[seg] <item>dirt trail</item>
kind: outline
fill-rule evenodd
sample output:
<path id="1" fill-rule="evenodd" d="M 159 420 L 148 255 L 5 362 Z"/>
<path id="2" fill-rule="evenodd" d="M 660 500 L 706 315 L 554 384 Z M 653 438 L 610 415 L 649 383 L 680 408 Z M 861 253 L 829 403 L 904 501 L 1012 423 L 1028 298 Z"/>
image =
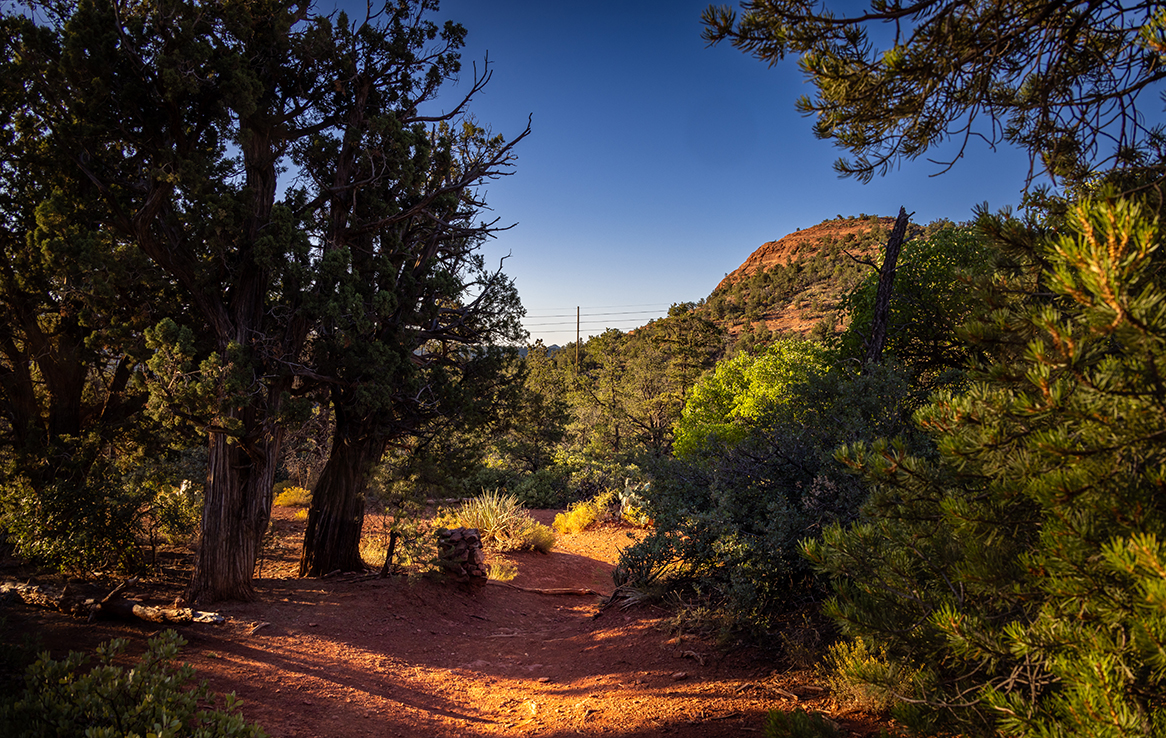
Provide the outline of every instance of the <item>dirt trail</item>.
<path id="1" fill-rule="evenodd" d="M 244 700 L 243 714 L 275 737 L 438 736 L 735 736 L 760 732 L 768 709 L 803 707 L 837 713 L 825 692 L 798 674 L 774 673 L 773 665 L 747 650 L 726 654 L 701 639 L 674 633 L 663 627 L 667 612 L 648 608 L 599 610 L 597 597 L 567 595 L 542 595 L 493 584 L 472 589 L 414 577 L 364 580 L 269 578 L 258 581 L 259 601 L 218 606 L 227 624 L 181 628 L 189 644 L 181 653 L 217 691 L 233 691 Z M 618 550 L 629 541 L 628 531 L 616 529 L 563 537 L 555 553 L 509 555 L 519 572 L 512 584 L 525 587 L 572 587 L 611 591 L 610 572 Z M 88 647 L 114 636 L 129 637 L 139 645 L 150 633 L 145 627 L 112 623 L 90 625 L 32 611 L 18 613 L 54 651 Z M 844 736 L 875 733 L 877 726 L 862 714 L 835 714 Z M 290 562 L 277 546 L 270 572 L 285 574 Z M 298 527 L 278 509 L 278 527 L 290 540 Z"/>

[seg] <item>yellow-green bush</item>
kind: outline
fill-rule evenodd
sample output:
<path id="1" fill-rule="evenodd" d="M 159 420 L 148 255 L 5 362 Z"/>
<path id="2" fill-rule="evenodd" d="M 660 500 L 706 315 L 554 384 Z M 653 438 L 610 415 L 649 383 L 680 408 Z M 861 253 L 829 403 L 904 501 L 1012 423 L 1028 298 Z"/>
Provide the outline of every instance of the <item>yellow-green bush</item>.
<path id="1" fill-rule="evenodd" d="M 614 490 L 609 490 L 600 493 L 591 499 L 572 504 L 566 512 L 556 515 L 553 524 L 554 530 L 559 533 L 571 533 L 582 532 L 599 521 L 608 517 L 615 495 Z"/>
<path id="2" fill-rule="evenodd" d="M 310 490 L 295 486 L 289 486 L 282 489 L 274 498 L 273 505 L 281 507 L 305 507 L 310 504 L 312 494 Z"/>

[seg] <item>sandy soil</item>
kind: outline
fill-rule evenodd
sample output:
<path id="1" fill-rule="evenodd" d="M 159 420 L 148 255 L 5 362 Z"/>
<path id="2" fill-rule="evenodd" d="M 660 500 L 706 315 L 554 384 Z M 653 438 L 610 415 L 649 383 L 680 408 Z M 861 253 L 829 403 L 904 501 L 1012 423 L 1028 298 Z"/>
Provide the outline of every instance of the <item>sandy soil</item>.
<path id="1" fill-rule="evenodd" d="M 514 587 L 612 589 L 610 573 L 620 549 L 640 533 L 616 527 L 561 537 L 554 552 L 509 554 L 519 573 L 507 586 L 498 582 L 474 588 L 416 577 L 299 579 L 291 577 L 302 524 L 291 520 L 291 510 L 275 510 L 275 529 L 254 603 L 222 603 L 215 608 L 228 619 L 223 625 L 194 625 L 178 629 L 189 644 L 181 654 L 216 691 L 234 692 L 244 700 L 243 713 L 278 738 L 318 736 L 717 736 L 760 735 L 767 710 L 804 708 L 829 714 L 845 735 L 872 736 L 881 725 L 870 716 L 843 710 L 809 674 L 776 670 L 769 654 L 742 648 L 728 650 L 668 627 L 670 612 L 650 607 L 602 609 L 596 596 L 536 594 Z M 138 653 L 155 626 L 109 622 L 90 624 L 18 605 L 0 609 L 10 628 L 38 633 L 42 643 L 57 655 L 115 637 L 128 637 Z M 174 595 L 160 584 L 138 594 L 160 600 Z M 554 512 L 537 513 L 548 523 Z"/>

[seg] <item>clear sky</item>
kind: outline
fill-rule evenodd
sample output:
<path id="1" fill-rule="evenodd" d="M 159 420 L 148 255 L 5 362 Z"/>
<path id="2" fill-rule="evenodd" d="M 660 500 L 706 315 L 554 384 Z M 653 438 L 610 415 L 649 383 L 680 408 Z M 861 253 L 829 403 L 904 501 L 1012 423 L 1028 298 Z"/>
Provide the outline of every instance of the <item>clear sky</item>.
<path id="1" fill-rule="evenodd" d="M 449 101 L 469 85 L 472 64 L 489 58 L 493 79 L 471 108 L 481 124 L 510 138 L 520 133 L 531 115 L 533 133 L 519 145 L 516 173 L 490 185 L 486 199 L 502 222 L 517 224 L 488 245 L 491 260 L 509 254 L 504 270 L 514 278 L 527 312 L 526 326 L 532 338 L 560 344 L 574 340 L 576 306 L 582 309 L 584 338 L 610 327 L 626 330 L 666 314 L 669 304 L 706 298 L 719 281 L 763 243 L 839 215 L 895 215 L 902 204 L 922 224 L 938 218 L 968 220 L 977 204 L 986 202 L 993 210 L 1018 204 L 1029 162 L 1017 151 L 992 151 L 978 142 L 951 172 L 933 177 L 942 167 L 920 159 L 866 185 L 836 176 L 831 164 L 843 152 L 811 135 L 812 121 L 796 112 L 795 99 L 812 91 L 792 58 L 772 69 L 726 44 L 710 48 L 701 40 L 703 0 L 443 0 L 438 18 L 460 21 L 468 30 L 462 82 L 446 92 Z"/>

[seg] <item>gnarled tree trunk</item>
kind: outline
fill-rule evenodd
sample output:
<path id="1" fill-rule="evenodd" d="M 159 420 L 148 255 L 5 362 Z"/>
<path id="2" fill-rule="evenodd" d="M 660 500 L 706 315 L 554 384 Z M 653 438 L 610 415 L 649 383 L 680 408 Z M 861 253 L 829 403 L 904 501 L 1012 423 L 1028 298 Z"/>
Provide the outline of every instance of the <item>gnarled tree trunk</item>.
<path id="1" fill-rule="evenodd" d="M 314 488 L 302 550 L 299 573 L 301 577 L 320 576 L 333 571 L 355 571 L 365 568 L 359 550 L 365 505 L 364 493 L 369 473 L 383 455 L 386 443 L 381 439 L 362 432 L 362 424 L 349 416 L 342 407 L 338 405 L 331 454 Z"/>
<path id="2" fill-rule="evenodd" d="M 254 600 L 252 579 L 261 544 L 269 522 L 273 488 L 282 432 L 274 423 L 268 423 L 265 432 L 246 449 L 242 443 L 222 433 L 211 433 L 207 477 L 204 493 L 203 515 L 194 572 L 185 596 L 191 602 L 213 602 L 221 600 Z"/>

